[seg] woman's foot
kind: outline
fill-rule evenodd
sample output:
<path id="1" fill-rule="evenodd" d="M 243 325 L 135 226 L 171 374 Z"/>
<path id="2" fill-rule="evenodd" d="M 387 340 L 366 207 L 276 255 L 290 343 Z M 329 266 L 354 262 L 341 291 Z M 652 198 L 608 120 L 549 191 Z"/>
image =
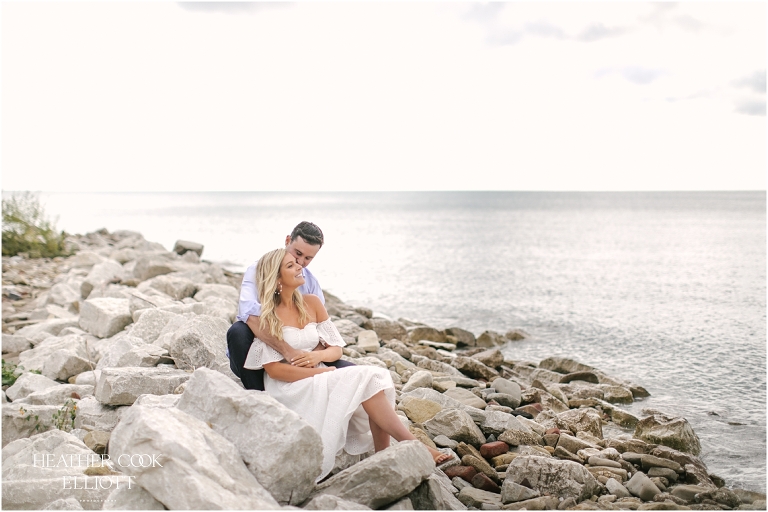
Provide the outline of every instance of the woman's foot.
<path id="1" fill-rule="evenodd" d="M 428 446 L 428 448 L 436 465 L 442 464 L 446 462 L 452 458 L 452 455 L 441 452 Z"/>

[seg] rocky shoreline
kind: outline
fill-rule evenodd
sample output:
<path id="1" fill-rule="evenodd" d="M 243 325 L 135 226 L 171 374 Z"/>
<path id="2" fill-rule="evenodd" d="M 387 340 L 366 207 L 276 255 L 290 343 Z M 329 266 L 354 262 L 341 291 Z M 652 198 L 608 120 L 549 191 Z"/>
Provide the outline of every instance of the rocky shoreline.
<path id="1" fill-rule="evenodd" d="M 331 475 L 317 485 L 322 450 L 319 435 L 300 418 L 263 392 L 245 391 L 227 365 L 225 335 L 236 313 L 241 276 L 201 259 L 203 246 L 180 240 L 171 252 L 133 231 L 101 231 L 67 238 L 73 257 L 49 259 L 3 258 L 3 336 L 2 506 L 6 509 L 161 509 L 524 510 L 765 510 L 765 494 L 731 488 L 701 462 L 699 439 L 686 419 L 647 409 L 637 418 L 620 407 L 649 395 L 644 388 L 569 359 L 551 357 L 538 363 L 506 359 L 498 347 L 525 336 L 521 331 L 477 335 L 458 327 L 441 330 L 403 319 L 390 319 L 326 294 L 328 311 L 347 342 L 343 357 L 358 364 L 388 368 L 396 385 L 398 414 L 418 440 L 396 444 L 377 454 L 339 455 Z M 453 458 L 436 468 L 424 444 L 452 454 Z"/>

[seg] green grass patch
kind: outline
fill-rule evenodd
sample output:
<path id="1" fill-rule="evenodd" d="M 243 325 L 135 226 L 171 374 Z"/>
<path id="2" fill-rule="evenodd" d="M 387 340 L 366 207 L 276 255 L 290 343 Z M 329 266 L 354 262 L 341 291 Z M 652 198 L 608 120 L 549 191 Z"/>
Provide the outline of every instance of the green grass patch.
<path id="1" fill-rule="evenodd" d="M 24 254 L 28 257 L 33 258 L 64 256 L 70 255 L 65 246 L 64 241 L 67 235 L 65 232 L 56 230 L 54 221 L 49 220 L 41 204 L 37 195 L 31 192 L 14 192 L 8 197 L 2 199 L 2 213 L 3 217 L 2 232 L 2 256 L 11 256 Z"/>

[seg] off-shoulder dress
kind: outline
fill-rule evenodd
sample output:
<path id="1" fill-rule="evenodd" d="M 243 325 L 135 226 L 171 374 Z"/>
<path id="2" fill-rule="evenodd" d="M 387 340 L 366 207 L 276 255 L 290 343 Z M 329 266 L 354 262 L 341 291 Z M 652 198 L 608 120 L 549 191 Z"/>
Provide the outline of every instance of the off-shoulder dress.
<path id="1" fill-rule="evenodd" d="M 265 391 L 281 403 L 301 416 L 320 434 L 323 444 L 323 460 L 321 473 L 317 481 L 325 477 L 333 468 L 336 456 L 342 449 L 352 455 L 366 453 L 374 447 L 367 414 L 361 404 L 382 390 L 393 407 L 395 402 L 395 391 L 393 382 L 388 370 L 374 366 L 357 365 L 337 369 L 293 382 L 279 381 L 264 375 Z M 335 325 L 329 319 L 320 323 L 312 322 L 301 328 L 283 326 L 283 339 L 295 349 L 311 351 L 320 341 L 325 346 L 346 346 Z M 285 361 L 282 355 L 257 338 L 251 346 L 244 365 L 248 369 L 260 369 L 266 363 Z M 321 363 L 317 367 L 327 366 Z"/>

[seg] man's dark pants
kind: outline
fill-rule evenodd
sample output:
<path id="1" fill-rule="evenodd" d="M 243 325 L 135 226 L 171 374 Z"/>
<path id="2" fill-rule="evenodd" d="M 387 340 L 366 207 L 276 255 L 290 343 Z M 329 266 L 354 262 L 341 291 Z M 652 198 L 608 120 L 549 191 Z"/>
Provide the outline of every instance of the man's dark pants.
<path id="1" fill-rule="evenodd" d="M 264 391 L 264 370 L 251 370 L 243 368 L 247 355 L 254 338 L 254 334 L 245 322 L 240 321 L 236 321 L 229 329 L 227 333 L 227 342 L 229 351 L 230 363 L 230 367 L 233 373 L 238 376 L 246 389 L 250 389 Z M 340 359 L 340 360 L 324 364 L 339 368 L 347 366 L 355 366 L 354 364 Z"/>

